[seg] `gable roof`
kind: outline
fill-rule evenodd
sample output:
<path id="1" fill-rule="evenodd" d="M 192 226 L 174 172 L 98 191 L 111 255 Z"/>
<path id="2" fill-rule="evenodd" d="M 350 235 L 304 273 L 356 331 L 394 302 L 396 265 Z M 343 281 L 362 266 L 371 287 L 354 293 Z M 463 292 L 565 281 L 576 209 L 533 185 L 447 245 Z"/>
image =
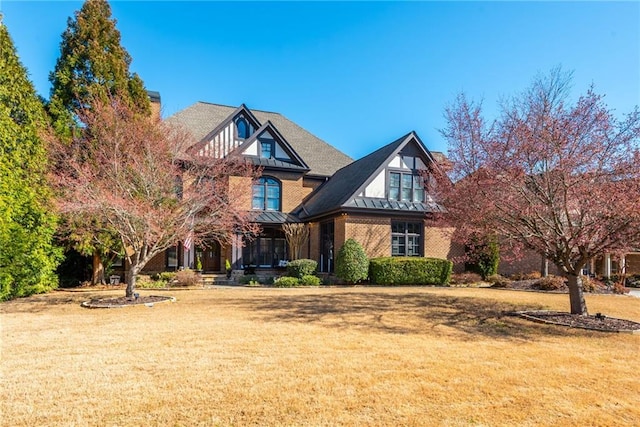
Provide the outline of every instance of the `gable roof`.
<path id="1" fill-rule="evenodd" d="M 364 189 L 389 163 L 410 141 L 415 141 L 428 159 L 433 162 L 434 158 L 426 148 L 415 132 L 412 131 L 387 145 L 339 170 L 322 186 L 311 195 L 302 205 L 298 214 L 302 218 L 311 218 L 346 208 L 425 212 L 433 212 L 440 211 L 441 207 L 434 203 L 407 202 L 401 201 L 391 201 L 386 199 L 358 196 Z"/>
<path id="2" fill-rule="evenodd" d="M 336 171 L 354 161 L 345 154 L 278 113 L 246 109 L 262 124 L 270 121 L 297 154 L 310 169 L 309 174 L 327 177 L 333 175 Z M 201 141 L 215 129 L 236 114 L 244 105 L 239 108 L 202 102 L 198 102 L 169 117 L 167 121 L 181 126 L 190 132 L 197 141 Z"/>
<path id="3" fill-rule="evenodd" d="M 290 158 L 292 162 L 287 162 L 276 159 L 265 159 L 260 157 L 253 159 L 254 163 L 263 166 L 270 166 L 272 163 L 278 167 L 283 168 L 289 167 L 296 169 L 308 171 L 309 169 L 308 165 L 300 157 L 290 145 L 278 130 L 268 119 L 267 122 L 261 126 L 242 144 L 236 149 L 236 153 L 243 153 L 252 143 L 259 141 L 259 139 L 266 131 L 273 137 L 275 142 L 285 151 Z"/>

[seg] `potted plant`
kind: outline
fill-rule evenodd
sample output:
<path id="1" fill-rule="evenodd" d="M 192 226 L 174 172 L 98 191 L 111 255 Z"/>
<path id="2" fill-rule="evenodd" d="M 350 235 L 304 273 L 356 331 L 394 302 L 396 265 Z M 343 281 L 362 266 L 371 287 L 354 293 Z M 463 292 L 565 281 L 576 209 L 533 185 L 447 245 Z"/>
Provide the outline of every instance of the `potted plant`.
<path id="1" fill-rule="evenodd" d="M 198 255 L 196 258 L 196 271 L 199 273 L 203 272 L 202 271 L 202 264 L 200 256 Z"/>
<path id="2" fill-rule="evenodd" d="M 227 280 L 228 279 L 230 278 L 232 273 L 232 269 L 230 261 L 227 258 L 225 261 L 225 266 Z"/>

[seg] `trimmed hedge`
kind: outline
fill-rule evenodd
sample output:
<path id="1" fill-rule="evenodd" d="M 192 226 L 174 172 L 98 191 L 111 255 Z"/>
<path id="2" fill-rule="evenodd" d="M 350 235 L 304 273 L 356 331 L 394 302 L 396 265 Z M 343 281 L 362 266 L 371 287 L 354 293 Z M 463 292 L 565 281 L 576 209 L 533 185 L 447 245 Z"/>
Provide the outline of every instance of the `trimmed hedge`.
<path id="1" fill-rule="evenodd" d="M 372 284 L 381 285 L 445 285 L 449 283 L 453 267 L 453 262 L 444 259 L 413 257 L 383 257 L 370 259 L 369 277 Z"/>
<path id="2" fill-rule="evenodd" d="M 299 259 L 288 262 L 287 267 L 287 276 L 299 278 L 302 278 L 303 276 L 312 275 L 314 274 L 317 268 L 317 263 L 315 260 L 307 259 Z"/>
<path id="3" fill-rule="evenodd" d="M 322 284 L 322 280 L 318 277 L 314 275 L 306 275 L 301 278 L 300 279 L 300 284 L 303 286 L 319 286 Z"/>

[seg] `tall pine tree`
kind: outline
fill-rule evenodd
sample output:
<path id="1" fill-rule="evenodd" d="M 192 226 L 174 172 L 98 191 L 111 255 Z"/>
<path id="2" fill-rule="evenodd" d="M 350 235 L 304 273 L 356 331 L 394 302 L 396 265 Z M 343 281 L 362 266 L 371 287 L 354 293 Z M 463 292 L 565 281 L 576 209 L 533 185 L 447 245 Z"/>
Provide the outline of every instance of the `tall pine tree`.
<path id="1" fill-rule="evenodd" d="M 60 46 L 61 54 L 57 61 L 54 71 L 50 73 L 49 79 L 52 84 L 49 105 L 49 112 L 53 120 L 55 131 L 61 137 L 68 139 L 72 138 L 72 133 L 78 127 L 76 111 L 87 106 L 94 96 L 103 100 L 118 93 L 119 97 L 129 101 L 131 105 L 145 113 L 150 113 L 149 100 L 143 83 L 138 75 L 129 71 L 131 57 L 120 43 L 120 33 L 116 27 L 116 20 L 111 17 L 111 8 L 106 0 L 87 0 L 79 11 L 75 12 L 75 19 L 69 18 Z"/>
<path id="2" fill-rule="evenodd" d="M 42 104 L 27 76 L 27 72 L 20 62 L 6 26 L 2 23 L 0 15 L 0 300 L 8 299 L 47 291 L 57 287 L 56 267 L 60 258 L 59 250 L 51 244 L 56 222 L 50 202 L 50 191 L 47 186 L 46 175 L 47 157 L 41 134 L 47 126 L 46 115 Z"/>
<path id="3" fill-rule="evenodd" d="M 48 108 L 56 134 L 64 141 L 70 141 L 82 126 L 78 119 L 78 112 L 87 107 L 96 99 L 105 101 L 110 97 L 116 96 L 128 103 L 135 110 L 145 114 L 150 114 L 150 103 L 143 83 L 137 74 L 129 72 L 131 57 L 121 45 L 120 33 L 116 27 L 116 20 L 112 18 L 110 4 L 105 0 L 87 0 L 73 18 L 69 18 L 67 28 L 62 35 L 61 54 L 49 79 L 52 85 Z M 81 233 L 86 227 L 79 226 L 78 221 L 95 221 L 91 218 L 63 218 L 61 233 L 74 248 L 84 254 L 93 256 L 92 271 L 92 280 L 93 284 L 104 283 L 105 279 L 103 260 L 113 257 L 114 252 L 117 248 L 116 240 L 106 232 L 101 235 Z"/>

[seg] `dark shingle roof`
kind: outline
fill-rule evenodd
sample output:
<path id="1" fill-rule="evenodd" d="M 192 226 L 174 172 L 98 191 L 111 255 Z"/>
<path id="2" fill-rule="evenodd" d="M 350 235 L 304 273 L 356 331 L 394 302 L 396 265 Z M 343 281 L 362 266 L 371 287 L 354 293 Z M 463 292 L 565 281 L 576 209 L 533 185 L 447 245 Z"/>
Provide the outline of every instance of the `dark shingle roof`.
<path id="1" fill-rule="evenodd" d="M 363 197 L 359 195 L 365 185 L 372 178 L 381 170 L 385 168 L 394 155 L 401 151 L 410 141 L 414 141 L 422 147 L 427 157 L 433 158 L 428 150 L 424 146 L 415 132 L 411 132 L 389 144 L 345 167 L 336 172 L 331 178 L 305 201 L 298 213 L 300 218 L 309 218 L 327 214 L 342 209 L 360 209 L 390 211 L 415 212 L 425 213 L 442 211 L 441 207 L 435 203 L 419 203 L 387 200 L 383 198 Z"/>
<path id="2" fill-rule="evenodd" d="M 352 162 L 351 158 L 278 113 L 250 109 L 255 117 L 263 124 L 269 121 L 274 125 L 294 150 L 310 168 L 310 174 L 324 176 L 331 176 L 340 168 Z M 198 102 L 166 119 L 168 122 L 182 125 L 199 141 L 206 136 L 217 126 L 230 116 L 238 108 L 202 102 Z"/>
<path id="3" fill-rule="evenodd" d="M 400 146 L 411 133 L 410 133 L 339 170 L 303 204 L 303 209 L 299 216 L 304 217 L 310 217 L 339 208 L 351 196 L 355 193 L 358 189 Z"/>

